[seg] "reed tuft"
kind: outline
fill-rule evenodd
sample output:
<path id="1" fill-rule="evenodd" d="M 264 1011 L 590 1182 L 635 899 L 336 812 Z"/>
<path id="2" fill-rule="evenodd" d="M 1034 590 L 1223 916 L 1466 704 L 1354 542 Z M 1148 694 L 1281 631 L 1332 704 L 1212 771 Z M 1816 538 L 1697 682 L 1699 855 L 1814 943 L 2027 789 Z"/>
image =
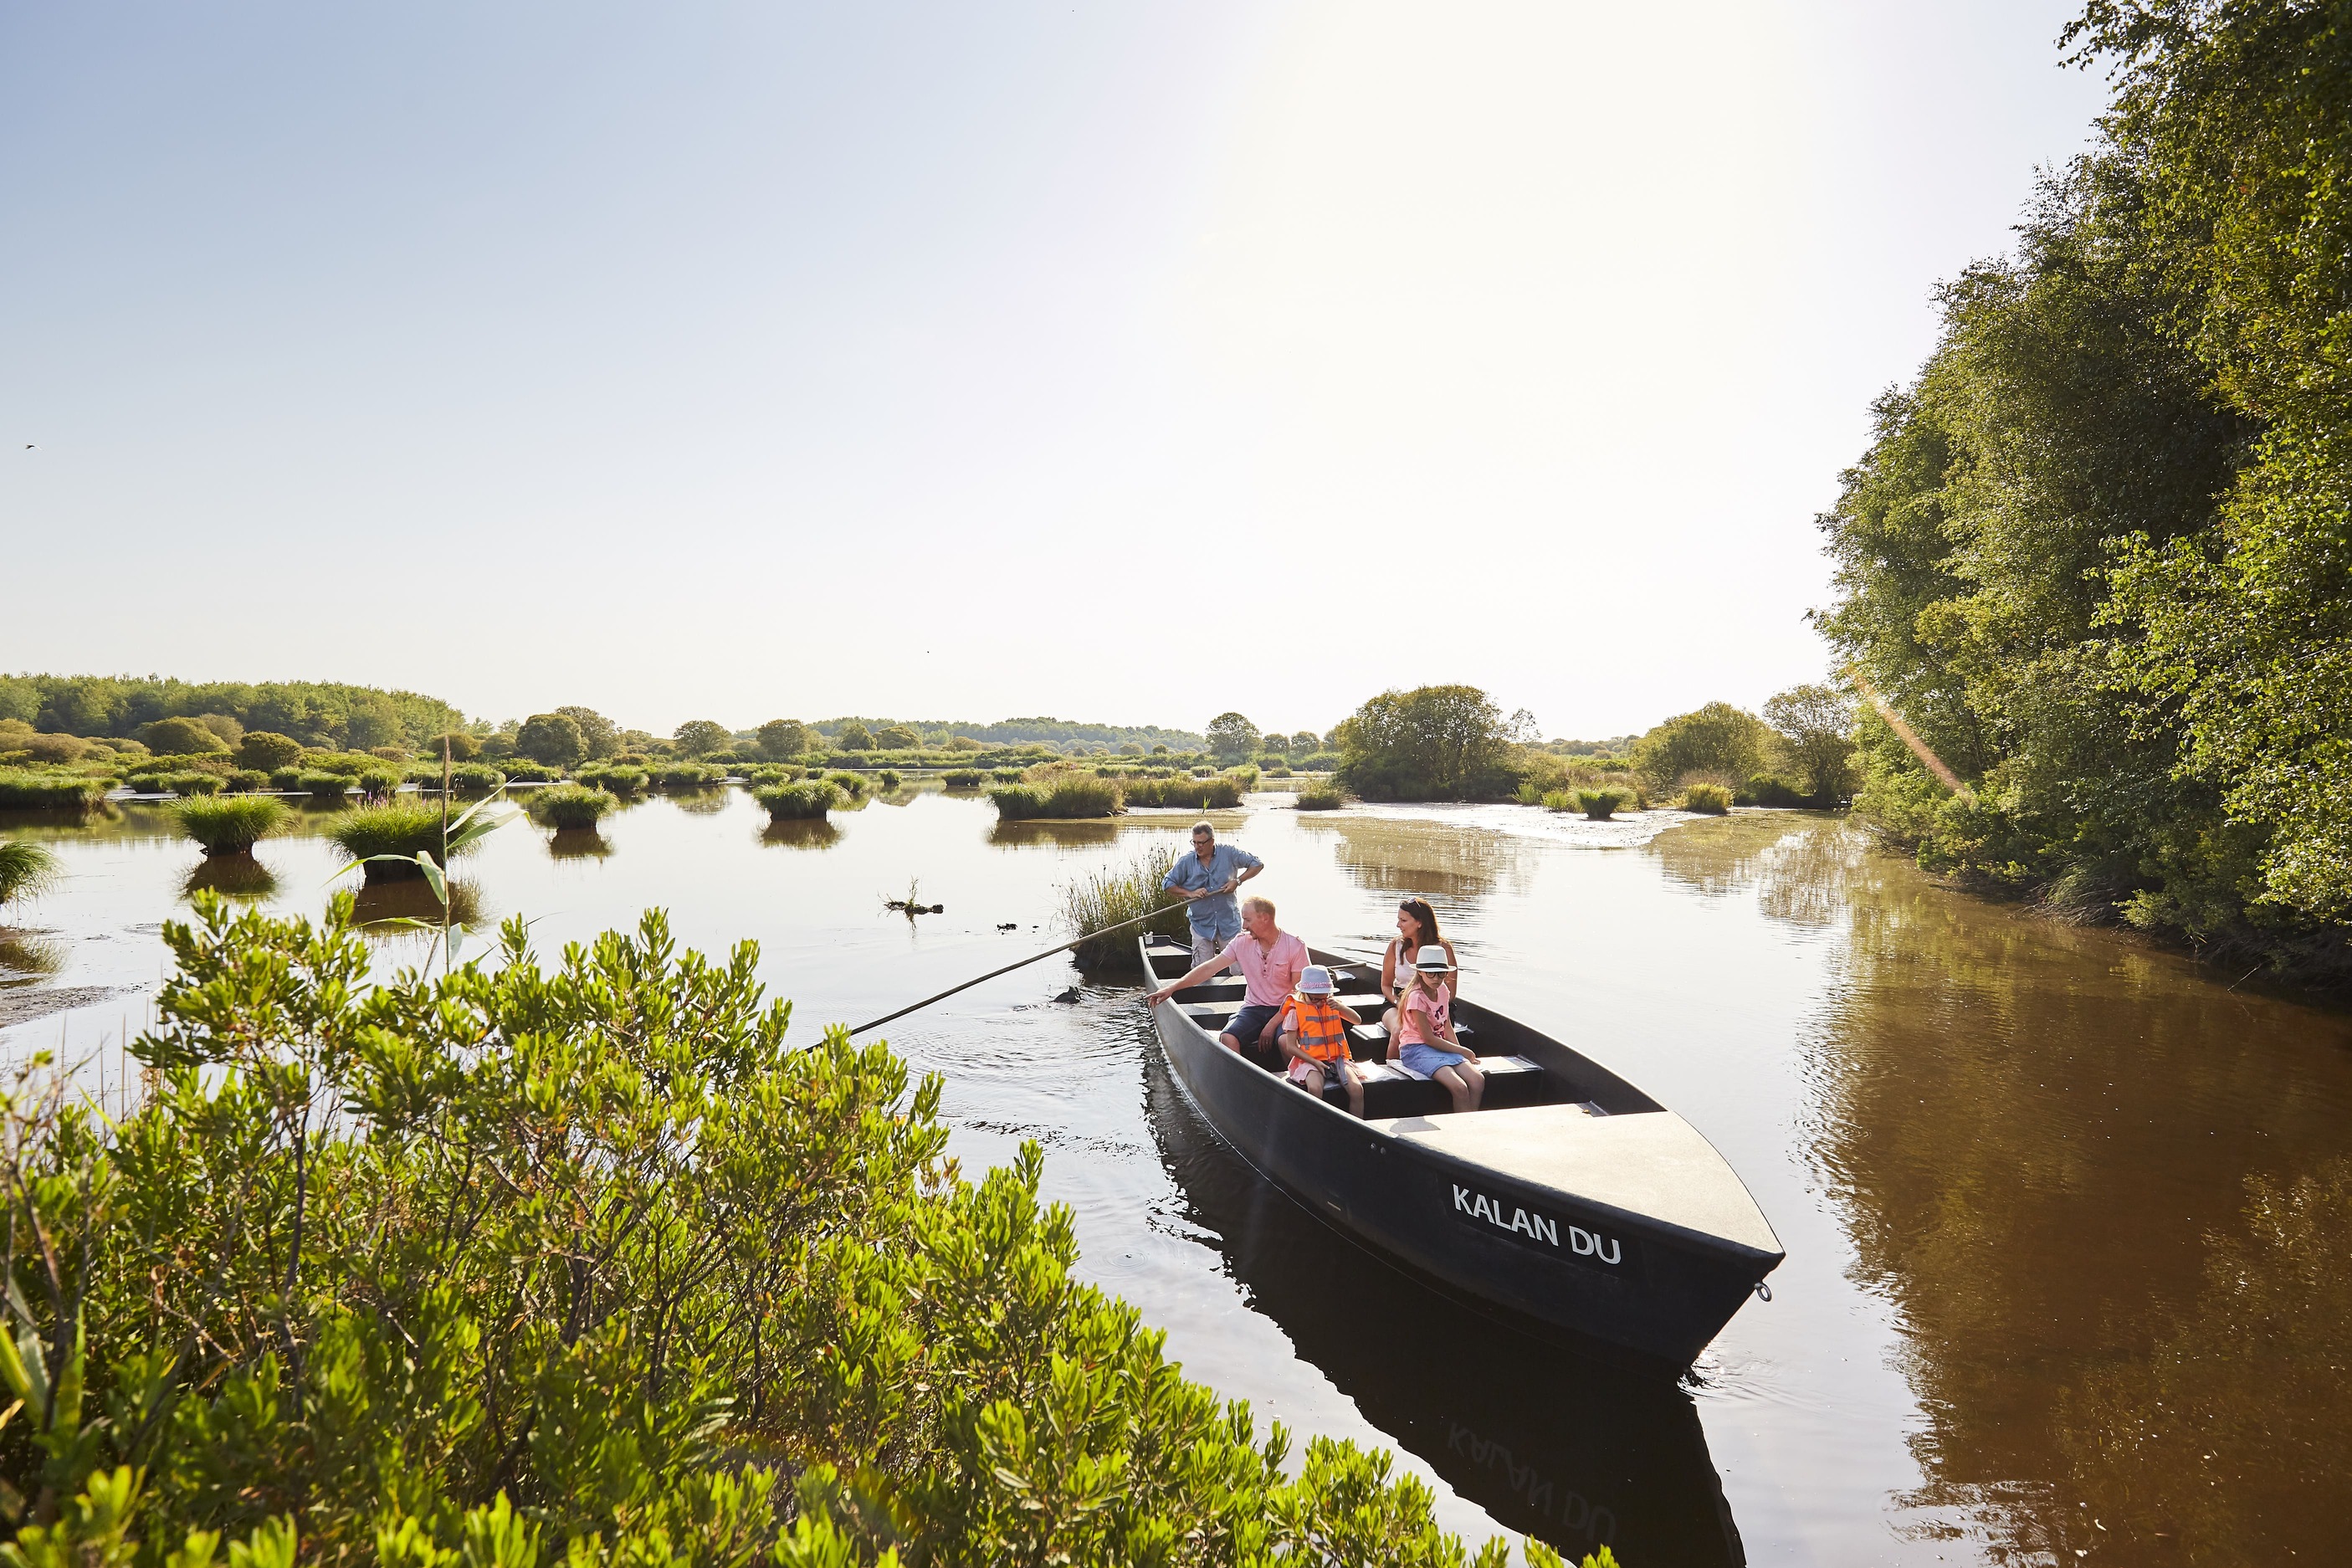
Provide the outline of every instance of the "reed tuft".
<path id="1" fill-rule="evenodd" d="M 1139 852 L 1126 864 L 1100 868 L 1064 885 L 1062 919 L 1069 930 L 1082 940 L 1073 952 L 1080 964 L 1091 968 L 1139 969 L 1139 939 L 1149 931 L 1182 938 L 1188 930 L 1184 903 L 1164 891 L 1161 885 L 1176 852 L 1171 847 Z M 1100 936 L 1095 934 L 1150 913 L 1155 917 L 1144 924 Z"/>
<path id="2" fill-rule="evenodd" d="M 444 811 L 442 806 L 411 800 L 363 805 L 333 819 L 325 835 L 353 858 L 369 861 L 363 871 L 370 881 L 422 875 L 413 864 L 372 860 L 374 856 L 395 856 L 410 861 L 419 853 L 441 859 Z"/>
<path id="3" fill-rule="evenodd" d="M 772 821 L 803 820 L 822 818 L 841 804 L 841 793 L 830 780 L 814 780 L 765 786 L 753 791 L 755 800 L 767 811 Z"/>
<path id="4" fill-rule="evenodd" d="M 533 792 L 526 805 L 530 816 L 559 830 L 593 829 L 603 816 L 618 807 L 617 797 L 605 791 L 578 784 L 562 784 Z"/>
<path id="5" fill-rule="evenodd" d="M 287 809 L 274 798 L 247 794 L 181 800 L 172 809 L 181 831 L 200 845 L 208 857 L 240 855 L 249 852 L 255 843 L 281 825 Z"/>
<path id="6" fill-rule="evenodd" d="M 62 875 L 62 865 L 57 855 L 45 845 L 24 839 L 0 839 L 0 906 L 37 896 L 52 886 Z"/>
<path id="7" fill-rule="evenodd" d="M 1708 783 L 1693 783 L 1685 789 L 1682 803 L 1683 808 L 1692 812 L 1709 815 L 1727 815 L 1733 800 L 1732 791 L 1723 785 Z"/>
<path id="8" fill-rule="evenodd" d="M 1344 791 L 1336 783 L 1326 781 L 1302 785 L 1297 792 L 1297 808 L 1303 811 L 1325 811 L 1340 809 L 1345 804 Z"/>

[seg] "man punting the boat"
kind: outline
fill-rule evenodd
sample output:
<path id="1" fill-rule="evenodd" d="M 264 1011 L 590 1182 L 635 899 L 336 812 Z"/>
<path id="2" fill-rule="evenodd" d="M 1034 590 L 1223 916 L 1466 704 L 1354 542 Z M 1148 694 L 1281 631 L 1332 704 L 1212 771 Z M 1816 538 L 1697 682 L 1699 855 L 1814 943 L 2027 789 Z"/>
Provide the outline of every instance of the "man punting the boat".
<path id="1" fill-rule="evenodd" d="M 1263 872 L 1263 860 L 1236 846 L 1217 844 L 1213 825 L 1202 820 L 1191 831 L 1192 854 L 1177 858 L 1163 879 L 1162 889 L 1188 901 L 1194 963 L 1205 963 L 1241 934 L 1244 925 L 1234 895 L 1240 886 Z"/>
<path id="2" fill-rule="evenodd" d="M 1252 897 L 1241 905 L 1242 933 L 1181 977 L 1151 993 L 1146 1000 L 1151 1006 L 1229 968 L 1238 968 L 1245 982 L 1244 1004 L 1221 1036 L 1221 1043 L 1271 1070 L 1279 1070 L 1279 1053 L 1272 1038 L 1272 1026 L 1312 960 L 1302 940 L 1277 928 L 1274 903 L 1261 897 Z"/>

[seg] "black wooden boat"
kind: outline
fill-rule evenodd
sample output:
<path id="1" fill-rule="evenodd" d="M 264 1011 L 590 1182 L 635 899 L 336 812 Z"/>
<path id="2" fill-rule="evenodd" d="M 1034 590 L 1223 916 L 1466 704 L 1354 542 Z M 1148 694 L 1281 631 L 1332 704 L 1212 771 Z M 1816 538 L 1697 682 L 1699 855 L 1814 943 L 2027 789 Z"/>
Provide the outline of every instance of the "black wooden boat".
<path id="1" fill-rule="evenodd" d="M 1470 1001 L 1456 1005 L 1454 1021 L 1488 1077 L 1480 1110 L 1455 1115 L 1444 1088 L 1387 1062 L 1376 970 L 1318 951 L 1314 961 L 1332 967 L 1339 998 L 1369 1021 L 1353 1041 L 1367 1097 L 1363 1121 L 1220 1046 L 1215 1036 L 1243 1002 L 1243 983 L 1230 974 L 1178 993 L 1154 1009 L 1157 1030 L 1176 1081 L 1213 1129 L 1255 1169 L 1289 1191 L 1312 1213 L 1505 1317 L 1605 1341 L 1680 1366 L 1689 1364 L 1785 1256 L 1775 1234 L 1738 1175 L 1697 1131 L 1629 1083 L 1559 1042 Z M 1157 934 L 1140 942 L 1146 971 L 1165 983 L 1192 968 L 1189 948 Z"/>

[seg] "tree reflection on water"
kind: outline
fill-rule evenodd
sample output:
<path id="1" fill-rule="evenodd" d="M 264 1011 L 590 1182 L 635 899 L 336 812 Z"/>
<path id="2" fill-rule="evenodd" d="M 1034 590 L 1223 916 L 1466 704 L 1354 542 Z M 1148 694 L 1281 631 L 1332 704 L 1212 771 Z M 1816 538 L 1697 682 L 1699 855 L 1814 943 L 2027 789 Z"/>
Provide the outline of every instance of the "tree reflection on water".
<path id="1" fill-rule="evenodd" d="M 1811 1152 L 1857 1247 L 1856 1274 L 1897 1304 L 1907 1341 L 1902 1363 L 1927 1421 L 1912 1443 L 1927 1481 L 1906 1503 L 1948 1521 L 1959 1517 L 1994 1561 L 2042 1563 L 2122 1552 L 2143 1564 L 2340 1560 L 2352 1549 L 2352 1523 L 2329 1501 L 2352 1493 L 2352 1020 L 2304 1003 L 2233 992 L 2189 963 L 2113 932 L 2069 928 L 1949 891 L 1842 823 L 1734 820 L 1678 829 L 1652 846 L 1667 875 L 1711 897 L 1751 889 L 1767 914 L 1804 927 L 1847 921 L 1843 984 L 1826 995 L 1808 1052 L 1822 1097 L 1811 1116 Z"/>
<path id="2" fill-rule="evenodd" d="M 1486 828 L 1440 822 L 1301 814 L 1300 827 L 1329 837 L 1338 864 L 1355 884 L 1381 894 L 1415 895 L 1454 900 L 1485 898 L 1505 886 L 1520 894 L 1528 887 L 1539 848 L 1518 836 Z"/>

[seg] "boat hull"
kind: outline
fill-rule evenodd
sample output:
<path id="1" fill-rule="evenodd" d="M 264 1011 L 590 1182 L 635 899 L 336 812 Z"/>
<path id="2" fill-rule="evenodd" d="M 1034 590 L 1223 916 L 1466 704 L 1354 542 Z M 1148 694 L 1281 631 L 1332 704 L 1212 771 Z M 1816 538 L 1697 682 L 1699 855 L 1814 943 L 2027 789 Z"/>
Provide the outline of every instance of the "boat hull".
<path id="1" fill-rule="evenodd" d="M 1321 1218 L 1433 1279 L 1526 1324 L 1593 1338 L 1679 1367 L 1690 1364 L 1781 1258 L 1690 1232 L 1444 1154 L 1323 1104 L 1222 1047 L 1171 999 L 1153 1007 L 1157 1032 L 1176 1081 L 1213 1130 L 1244 1160 Z"/>

